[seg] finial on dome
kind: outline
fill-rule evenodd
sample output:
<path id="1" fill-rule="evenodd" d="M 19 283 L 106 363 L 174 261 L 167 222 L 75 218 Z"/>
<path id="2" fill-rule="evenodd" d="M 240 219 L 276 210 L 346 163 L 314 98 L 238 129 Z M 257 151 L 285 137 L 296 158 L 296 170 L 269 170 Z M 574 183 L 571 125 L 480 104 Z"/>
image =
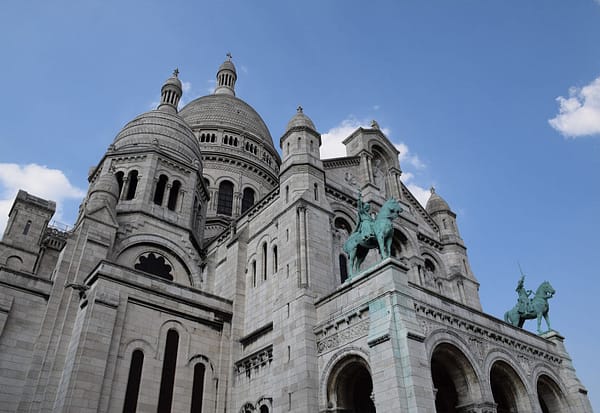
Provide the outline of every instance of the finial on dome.
<path id="1" fill-rule="evenodd" d="M 303 109 L 302 106 L 299 105 L 297 108 L 297 113 L 303 113 Z"/>
<path id="2" fill-rule="evenodd" d="M 171 113 L 177 113 L 177 107 L 180 99 L 182 95 L 182 84 L 178 77 L 179 71 L 177 67 L 173 72 L 172 76 L 168 79 L 165 82 L 161 89 L 161 101 L 157 109 L 163 111 Z"/>
<path id="3" fill-rule="evenodd" d="M 430 188 L 430 193 L 433 195 L 435 192 L 435 188 L 436 187 L 432 186 Z"/>
<path id="4" fill-rule="evenodd" d="M 226 55 L 227 58 L 224 62 L 219 68 L 217 74 L 217 86 L 214 93 L 217 94 L 226 94 L 230 95 L 235 96 L 235 83 L 237 79 L 236 69 L 232 61 L 232 56 L 229 51 Z"/>

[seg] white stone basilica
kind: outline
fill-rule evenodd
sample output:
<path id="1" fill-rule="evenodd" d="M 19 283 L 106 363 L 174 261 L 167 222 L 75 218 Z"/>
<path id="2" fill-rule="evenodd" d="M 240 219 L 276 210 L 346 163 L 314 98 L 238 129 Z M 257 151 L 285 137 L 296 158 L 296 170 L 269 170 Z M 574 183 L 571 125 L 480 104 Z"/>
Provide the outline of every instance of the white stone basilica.
<path id="1" fill-rule="evenodd" d="M 72 230 L 64 232 L 49 225 L 56 204 L 21 190 L 15 200 L 0 247 L 0 412 L 258 412 L 350 412 L 498 412 L 574 413 L 592 412 L 585 388 L 578 379 L 560 334 L 552 331 L 538 336 L 483 313 L 478 293 L 479 284 L 470 267 L 464 243 L 459 234 L 455 213 L 434 191 L 424 209 L 402 183 L 397 150 L 374 121 L 371 128 L 359 128 L 344 140 L 347 156 L 333 159 L 320 159 L 321 136 L 310 118 L 299 107 L 280 139 L 281 158 L 266 125 L 254 109 L 235 95 L 237 72 L 229 57 L 218 70 L 215 94 L 197 98 L 178 111 L 182 88 L 176 72 L 163 84 L 159 108 L 136 117 L 121 130 L 89 175 L 89 189 Z M 348 279 L 348 261 L 341 247 L 355 226 L 358 191 L 375 213 L 390 196 L 398 200 L 404 210 L 395 223 L 391 257 L 381 262 L 374 249 L 369 253 L 362 272 Z"/>

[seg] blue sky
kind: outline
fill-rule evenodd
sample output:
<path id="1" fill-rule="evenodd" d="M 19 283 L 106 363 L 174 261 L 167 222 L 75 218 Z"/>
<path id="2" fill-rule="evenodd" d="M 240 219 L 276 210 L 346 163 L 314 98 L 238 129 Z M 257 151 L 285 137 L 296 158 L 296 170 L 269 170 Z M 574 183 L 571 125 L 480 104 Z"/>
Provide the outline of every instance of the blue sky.
<path id="1" fill-rule="evenodd" d="M 401 161 L 405 182 L 422 200 L 432 184 L 456 212 L 474 271 L 481 284 L 483 310 L 498 317 L 514 304 L 519 261 L 532 289 L 548 278 L 558 292 L 551 302 L 552 326 L 562 334 L 596 410 L 600 410 L 600 363 L 595 351 L 600 341 L 600 330 L 594 306 L 600 296 L 599 243 L 600 113 L 600 2 L 592 0 L 550 1 L 377 1 L 367 2 L 335 1 L 212 1 L 208 2 L 56 1 L 2 2 L 0 6 L 0 78 L 4 82 L 0 102 L 0 222 L 2 228 L 17 187 L 59 201 L 58 221 L 71 225 L 87 185 L 87 169 L 96 164 L 121 127 L 135 116 L 152 108 L 163 82 L 177 66 L 186 89 L 184 101 L 209 93 L 218 67 L 230 50 L 238 70 L 237 94 L 261 113 L 276 142 L 300 103 L 323 135 L 324 153 L 335 155 L 344 133 L 375 118 L 402 151 Z"/>

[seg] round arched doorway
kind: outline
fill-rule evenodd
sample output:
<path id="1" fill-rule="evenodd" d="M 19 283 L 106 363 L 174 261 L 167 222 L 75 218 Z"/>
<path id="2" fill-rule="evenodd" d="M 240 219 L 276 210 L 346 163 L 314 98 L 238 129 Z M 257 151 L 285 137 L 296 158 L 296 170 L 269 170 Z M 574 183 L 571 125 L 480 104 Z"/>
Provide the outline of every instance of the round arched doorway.
<path id="1" fill-rule="evenodd" d="M 537 388 L 538 400 L 540 404 L 541 410 L 544 413 L 559 413 L 566 412 L 564 397 L 562 392 L 557 384 L 547 375 L 541 375 L 537 382 Z"/>
<path id="2" fill-rule="evenodd" d="M 463 353 L 456 347 L 448 343 L 442 343 L 435 348 L 432 355 L 431 364 L 431 370 L 433 383 L 435 391 L 435 404 L 437 413 L 452 413 L 460 411 L 461 407 L 468 406 L 481 399 L 481 392 L 478 378 L 471 364 Z"/>
<path id="3" fill-rule="evenodd" d="M 373 400 L 373 385 L 370 370 L 366 361 L 362 358 L 358 356 L 348 356 L 338 362 L 334 367 L 328 381 L 327 394 L 329 411 L 349 413 L 374 413 L 376 412 Z"/>
<path id="4" fill-rule="evenodd" d="M 523 383 L 516 372 L 510 365 L 503 361 L 497 361 L 492 366 L 490 373 L 490 383 L 494 401 L 497 405 L 497 413 L 504 413 L 532 411 L 532 409 L 526 389 Z"/>

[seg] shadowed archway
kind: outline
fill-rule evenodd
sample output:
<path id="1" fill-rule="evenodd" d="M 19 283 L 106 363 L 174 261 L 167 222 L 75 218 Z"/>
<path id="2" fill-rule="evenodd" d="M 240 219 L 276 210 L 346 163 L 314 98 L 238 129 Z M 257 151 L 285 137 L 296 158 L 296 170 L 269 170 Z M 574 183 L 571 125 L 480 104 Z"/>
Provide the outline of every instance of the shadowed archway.
<path id="1" fill-rule="evenodd" d="M 328 403 L 328 411 L 332 412 L 357 413 L 374 413 L 376 412 L 372 396 L 373 387 L 371 375 L 369 367 L 366 361 L 360 357 L 352 355 L 345 358 L 338 362 L 334 367 L 328 381 L 327 391 Z"/>
<path id="2" fill-rule="evenodd" d="M 492 366 L 490 373 L 490 382 L 494 401 L 497 405 L 497 413 L 502 413 L 523 412 L 532 411 L 532 407 L 525 387 L 515 370 L 507 363 L 503 361 L 496 361 Z"/>
<path id="3" fill-rule="evenodd" d="M 565 406 L 565 401 L 564 396 L 558 385 L 547 375 L 542 375 L 538 378 L 537 385 L 537 390 L 538 400 L 540 404 L 541 410 L 544 413 L 560 413 L 568 411 Z"/>
<path id="4" fill-rule="evenodd" d="M 462 412 L 465 407 L 475 404 L 481 399 L 481 394 L 479 380 L 471 364 L 463 353 L 456 347 L 448 343 L 442 343 L 436 347 L 432 354 L 431 365 L 432 378 L 435 391 L 435 404 L 437 413 L 447 413 Z"/>

